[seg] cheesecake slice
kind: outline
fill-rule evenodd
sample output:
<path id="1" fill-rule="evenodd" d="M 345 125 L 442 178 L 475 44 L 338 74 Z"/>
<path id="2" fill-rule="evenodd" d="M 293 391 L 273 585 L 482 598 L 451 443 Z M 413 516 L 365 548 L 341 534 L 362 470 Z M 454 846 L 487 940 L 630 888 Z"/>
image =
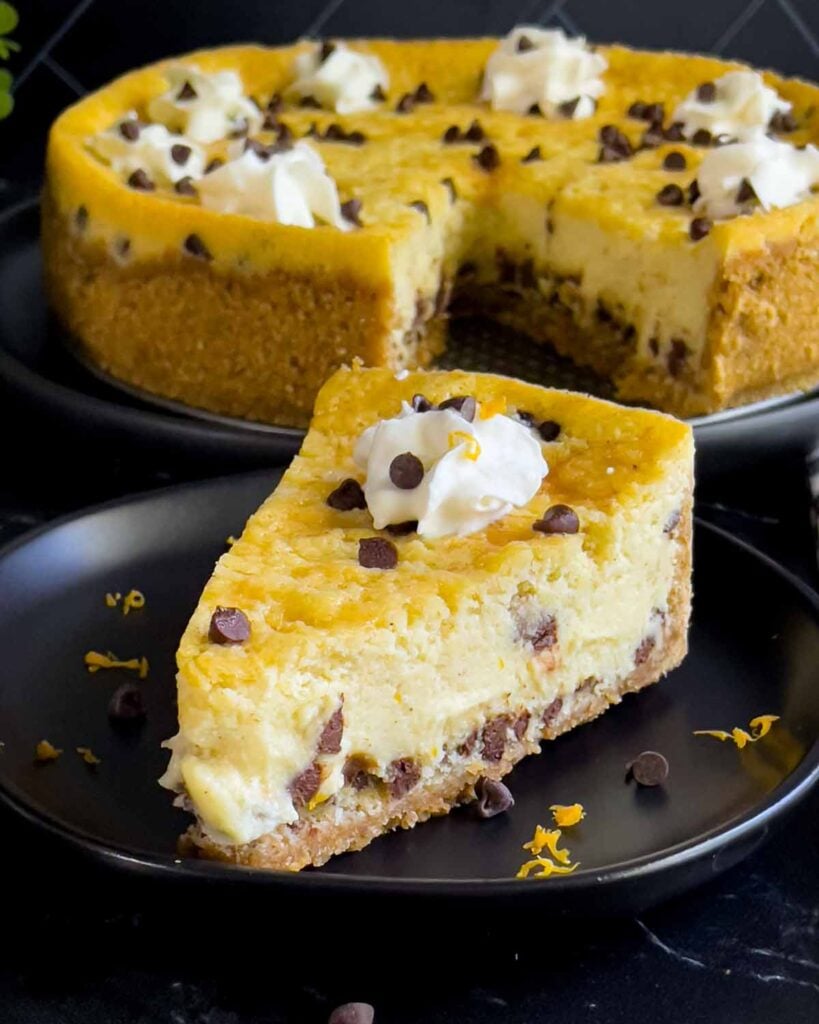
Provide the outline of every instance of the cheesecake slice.
<path id="1" fill-rule="evenodd" d="M 187 840 L 204 856 L 265 868 L 296 870 L 363 847 L 386 831 L 415 824 L 473 798 L 480 778 L 498 779 L 545 741 L 593 718 L 678 665 L 685 653 L 690 603 L 692 436 L 689 426 L 667 416 L 500 377 L 455 371 L 402 374 L 356 366 L 339 370 L 322 388 L 302 451 L 236 543 L 221 557 L 182 638 L 178 654 L 179 733 L 169 742 L 173 757 L 162 781 L 196 817 Z"/>

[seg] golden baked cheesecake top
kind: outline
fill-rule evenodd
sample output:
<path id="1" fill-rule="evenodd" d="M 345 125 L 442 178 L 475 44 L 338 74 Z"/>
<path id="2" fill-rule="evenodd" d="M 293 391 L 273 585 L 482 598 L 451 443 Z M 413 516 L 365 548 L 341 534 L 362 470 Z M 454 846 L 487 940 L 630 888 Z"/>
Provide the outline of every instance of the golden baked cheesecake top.
<path id="1" fill-rule="evenodd" d="M 509 703 L 538 711 L 593 677 L 610 686 L 634 670 L 635 652 L 665 619 L 674 582 L 681 587 L 678 524 L 691 505 L 692 443 L 690 427 L 669 417 L 500 377 L 456 371 L 402 374 L 356 367 L 338 371 L 322 389 L 302 451 L 236 543 L 222 556 L 181 641 L 178 657 L 180 729 L 164 784 L 186 794 L 208 835 L 220 842 L 245 843 L 298 816 L 300 795 L 309 809 L 341 796 L 350 759 L 385 780 L 398 764 L 411 763 L 418 778 L 433 774 L 492 712 L 507 712 Z M 343 740 L 327 748 L 324 732 L 343 717 Z"/>

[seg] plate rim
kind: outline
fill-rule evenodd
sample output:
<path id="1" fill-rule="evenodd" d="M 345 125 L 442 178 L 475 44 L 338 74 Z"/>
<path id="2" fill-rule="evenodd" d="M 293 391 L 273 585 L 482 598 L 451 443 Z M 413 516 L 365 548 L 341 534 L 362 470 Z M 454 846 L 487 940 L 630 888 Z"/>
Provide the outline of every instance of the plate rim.
<path id="1" fill-rule="evenodd" d="M 27 800 L 23 792 L 0 772 L 0 803 L 82 855 L 115 868 L 158 879 L 225 881 L 309 892 L 352 891 L 400 896 L 417 895 L 507 897 L 530 890 L 515 878 L 393 878 L 381 875 L 361 875 L 307 870 L 298 872 L 277 871 L 180 856 L 176 851 L 165 856 L 108 843 L 81 828 L 65 823 Z M 796 768 L 752 809 L 698 837 L 675 844 L 659 855 L 647 854 L 604 868 L 579 870 L 574 875 L 550 879 L 548 892 L 555 895 L 583 891 L 591 887 L 601 890 L 648 878 L 660 878 L 676 868 L 692 865 L 717 852 L 737 846 L 744 839 L 757 834 L 792 810 L 819 781 L 819 737 L 815 739 Z M 284 473 L 279 467 L 245 473 L 223 475 L 126 495 L 60 516 L 24 533 L 0 547 L 0 564 L 43 536 L 90 517 L 154 499 L 165 500 L 178 493 L 271 479 Z M 763 552 L 716 525 L 695 517 L 697 527 L 736 547 L 780 577 L 810 606 L 819 629 L 819 594 L 811 586 Z"/>

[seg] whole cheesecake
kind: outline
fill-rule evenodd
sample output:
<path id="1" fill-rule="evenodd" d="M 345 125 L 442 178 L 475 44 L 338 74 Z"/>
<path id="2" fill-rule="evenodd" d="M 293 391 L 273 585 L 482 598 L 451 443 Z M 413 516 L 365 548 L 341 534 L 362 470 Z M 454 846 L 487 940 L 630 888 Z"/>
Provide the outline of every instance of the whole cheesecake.
<path id="1" fill-rule="evenodd" d="M 334 369 L 354 358 L 392 369 L 426 365 L 443 346 L 448 313 L 478 310 L 611 377 L 618 396 L 689 417 L 819 382 L 819 199 L 813 194 L 819 177 L 819 88 L 707 57 L 600 47 L 536 28 L 520 28 L 499 40 L 303 42 L 283 49 L 246 46 L 203 51 L 128 74 L 64 112 L 51 129 L 43 213 L 44 272 L 52 305 L 89 360 L 129 385 L 214 412 L 277 424 L 305 425 L 318 389 Z"/>
<path id="2" fill-rule="evenodd" d="M 398 373 L 356 366 L 338 371 L 321 390 L 304 446 L 272 494 L 216 566 L 180 643 L 177 657 L 179 730 L 164 783 L 196 817 L 187 840 L 204 856 L 260 867 L 296 870 L 365 845 L 387 830 L 411 826 L 471 799 L 547 740 L 593 718 L 627 694 L 654 682 L 684 658 L 690 605 L 692 438 L 689 426 L 668 416 L 496 376 L 453 372 Z"/>

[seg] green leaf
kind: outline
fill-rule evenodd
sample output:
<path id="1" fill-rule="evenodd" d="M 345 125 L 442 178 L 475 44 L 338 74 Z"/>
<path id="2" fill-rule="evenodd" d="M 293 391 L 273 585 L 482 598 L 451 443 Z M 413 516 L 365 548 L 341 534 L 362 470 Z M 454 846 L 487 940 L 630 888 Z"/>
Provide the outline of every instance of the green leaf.
<path id="1" fill-rule="evenodd" d="M 7 60 L 12 52 L 18 52 L 21 46 L 12 40 L 0 38 L 0 59 Z"/>
<path id="2" fill-rule="evenodd" d="M 0 92 L 0 119 L 4 118 L 10 114 L 14 105 L 13 97 L 8 93 L 4 92 Z"/>
<path id="3" fill-rule="evenodd" d="M 5 0 L 0 0 L 0 35 L 5 35 L 12 31 L 17 27 L 19 20 L 18 14 L 13 6 Z"/>
<path id="4" fill-rule="evenodd" d="M 0 92 L 9 92 L 13 81 L 13 78 L 11 74 L 8 70 L 0 68 Z"/>

